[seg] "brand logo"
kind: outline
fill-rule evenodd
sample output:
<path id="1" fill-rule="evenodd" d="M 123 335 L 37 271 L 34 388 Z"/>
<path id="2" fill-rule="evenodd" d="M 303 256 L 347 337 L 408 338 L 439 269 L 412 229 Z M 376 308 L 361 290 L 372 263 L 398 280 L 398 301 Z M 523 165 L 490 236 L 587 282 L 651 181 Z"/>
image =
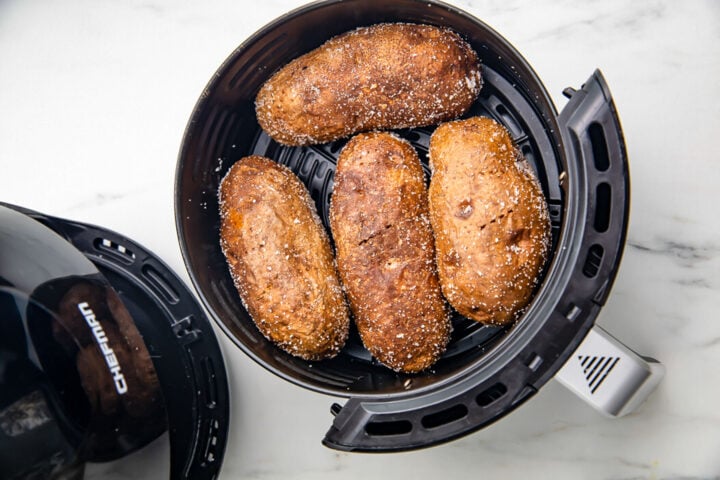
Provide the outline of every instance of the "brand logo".
<path id="1" fill-rule="evenodd" d="M 93 311 L 89 306 L 87 302 L 78 303 L 78 308 L 88 325 L 92 330 L 96 341 L 102 352 L 114 382 L 117 393 L 121 395 L 126 393 L 128 389 L 126 381 L 114 351 L 109 345 L 106 333 L 102 326 L 97 319 Z"/>
<path id="2" fill-rule="evenodd" d="M 592 395 L 597 390 L 613 369 L 620 359 L 619 357 L 587 356 L 578 355 L 578 359 L 583 369 L 583 373 L 588 383 Z"/>

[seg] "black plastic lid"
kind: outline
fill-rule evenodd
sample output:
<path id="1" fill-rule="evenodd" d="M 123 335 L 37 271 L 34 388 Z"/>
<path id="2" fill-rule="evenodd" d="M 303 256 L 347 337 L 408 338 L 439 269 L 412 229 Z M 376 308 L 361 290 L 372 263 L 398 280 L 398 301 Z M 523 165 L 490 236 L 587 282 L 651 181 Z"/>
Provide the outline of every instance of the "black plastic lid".
<path id="1" fill-rule="evenodd" d="M 191 293 L 167 266 L 138 244 L 113 232 L 98 227 L 51 217 L 0 203 L 3 223 L 0 241 L 3 245 L 15 241 L 16 257 L 0 256 L 0 299 L 3 312 L 15 313 L 4 320 L 1 327 L 17 336 L 26 331 L 33 337 L 28 343 L 35 352 L 12 352 L 4 341 L 0 351 L 5 373 L 0 375 L 4 396 L 0 394 L 0 410 L 9 408 L 2 401 L 12 380 L 7 373 L 19 371 L 14 358 L 40 358 L 41 367 L 36 369 L 35 389 L 26 385 L 27 392 L 16 391 L 14 402 L 5 402 L 18 412 L 32 403 L 50 412 L 47 416 L 59 432 L 44 432 L 44 445 L 53 445 L 55 450 L 46 452 L 43 466 L 42 449 L 34 449 L 37 458 L 11 462 L 0 455 L 0 473 L 12 479 L 3 469 L 44 468 L 47 475 L 58 473 L 57 452 L 64 451 L 63 466 L 119 458 L 143 446 L 169 428 L 171 456 L 171 478 L 215 478 L 219 470 L 227 438 L 229 399 L 225 369 L 220 349 L 211 327 Z M 140 421 L 105 414 L 115 397 L 128 398 L 120 392 L 133 386 L 117 382 L 130 362 L 136 362 L 138 349 L 147 352 L 146 375 L 155 380 L 157 394 L 153 395 L 152 384 L 146 385 L 128 407 Z M 66 311 L 56 306 L 57 295 L 76 308 L 86 325 L 72 325 L 74 342 L 91 339 L 90 345 L 62 348 L 52 335 L 59 325 L 68 324 Z M 134 357 L 121 363 L 120 375 L 108 353 L 117 354 L 117 342 L 136 331 L 140 345 L 133 344 Z M 114 317 L 128 320 L 115 337 L 111 332 L 113 325 L 103 318 L 101 304 L 112 304 Z M 88 387 L 87 377 L 116 379 L 114 391 L 96 392 Z M 16 241 L 28 230 L 36 231 L 36 237 L 53 246 L 39 253 L 37 245 Z M 86 305 L 84 301 L 77 302 L 78 290 L 84 295 L 92 288 L 104 296 L 105 302 Z M 40 295 L 26 283 L 44 273 L 48 279 Z M 47 310 L 53 319 L 50 331 L 33 327 Z M 94 336 L 87 334 L 91 319 L 95 314 L 103 332 Z M 78 351 L 94 356 L 83 371 L 79 366 Z M 18 446 L 18 436 L 3 438 L 0 432 L 0 443 Z M 108 430 L 101 439 L 96 435 L 97 424 Z M 66 275 L 63 270 L 78 272 L 85 275 Z M 41 435 L 33 440 L 26 436 L 32 444 L 39 443 Z M 68 261 L 81 267 L 68 268 Z M 74 352 L 63 358 L 62 351 Z M 26 304 L 33 308 L 16 308 Z"/>

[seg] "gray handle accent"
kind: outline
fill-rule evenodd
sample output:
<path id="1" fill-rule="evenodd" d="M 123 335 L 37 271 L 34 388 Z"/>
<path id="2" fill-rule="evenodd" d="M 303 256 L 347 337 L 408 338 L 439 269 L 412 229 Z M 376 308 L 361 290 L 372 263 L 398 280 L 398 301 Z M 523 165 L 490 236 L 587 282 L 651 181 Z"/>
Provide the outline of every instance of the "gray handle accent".
<path id="1" fill-rule="evenodd" d="M 555 376 L 558 381 L 597 410 L 606 415 L 614 417 L 622 416 L 632 412 L 655 390 L 665 373 L 665 367 L 654 359 L 642 357 L 617 340 L 599 326 L 595 325 L 577 349 Z"/>

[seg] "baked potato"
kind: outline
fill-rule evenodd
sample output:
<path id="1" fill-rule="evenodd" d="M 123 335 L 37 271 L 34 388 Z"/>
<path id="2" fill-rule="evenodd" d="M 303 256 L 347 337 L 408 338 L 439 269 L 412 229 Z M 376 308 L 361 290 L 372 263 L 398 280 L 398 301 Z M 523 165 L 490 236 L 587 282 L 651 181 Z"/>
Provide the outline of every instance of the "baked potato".
<path id="1" fill-rule="evenodd" d="M 405 128 L 429 125 L 458 117 L 466 111 L 478 96 L 482 83 L 478 56 L 458 34 L 448 29 L 428 25 L 387 23 L 360 28 L 332 38 L 318 48 L 295 59 L 275 73 L 260 89 L 255 101 L 257 120 L 264 131 L 279 143 L 296 146 L 329 142 L 362 131 Z"/>
<path id="2" fill-rule="evenodd" d="M 504 325 L 514 320 L 529 302 L 548 254 L 550 238 L 550 224 L 547 206 L 538 180 L 503 126 L 488 117 L 475 117 L 439 125 L 431 137 L 429 151 L 432 174 L 429 190 L 430 217 L 436 243 L 436 260 L 443 293 L 450 304 L 462 315 L 486 324 Z"/>
<path id="3" fill-rule="evenodd" d="M 434 243 L 427 210 L 427 194 L 422 167 L 416 152 L 408 142 L 388 133 L 365 133 L 353 137 L 343 149 L 339 156 L 330 206 L 330 224 L 336 247 L 338 268 L 358 330 L 364 345 L 378 361 L 397 371 L 418 372 L 430 367 L 445 350 L 451 330 L 448 309 L 441 293 L 434 262 Z"/>
<path id="4" fill-rule="evenodd" d="M 219 197 L 221 222 L 220 234 L 222 251 L 226 257 L 232 277 L 244 306 L 263 335 L 288 353 L 307 360 L 318 360 L 335 356 L 343 347 L 349 332 L 349 310 L 339 280 L 329 239 L 315 209 L 315 205 L 303 183 L 287 168 L 269 159 L 259 156 L 248 156 L 235 163 L 222 180 Z"/>

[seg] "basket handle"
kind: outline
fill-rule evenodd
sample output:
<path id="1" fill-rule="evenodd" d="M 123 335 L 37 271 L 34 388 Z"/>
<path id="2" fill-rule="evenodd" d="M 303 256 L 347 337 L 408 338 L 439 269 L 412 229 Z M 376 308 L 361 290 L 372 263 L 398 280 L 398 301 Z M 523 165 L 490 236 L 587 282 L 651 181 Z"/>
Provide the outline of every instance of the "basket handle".
<path id="1" fill-rule="evenodd" d="M 588 334 L 575 352 L 555 376 L 558 381 L 594 408 L 604 414 L 613 417 L 623 416 L 635 410 L 659 384 L 665 373 L 665 367 L 656 360 L 648 357 L 642 357 L 620 342 L 596 324 Z"/>

